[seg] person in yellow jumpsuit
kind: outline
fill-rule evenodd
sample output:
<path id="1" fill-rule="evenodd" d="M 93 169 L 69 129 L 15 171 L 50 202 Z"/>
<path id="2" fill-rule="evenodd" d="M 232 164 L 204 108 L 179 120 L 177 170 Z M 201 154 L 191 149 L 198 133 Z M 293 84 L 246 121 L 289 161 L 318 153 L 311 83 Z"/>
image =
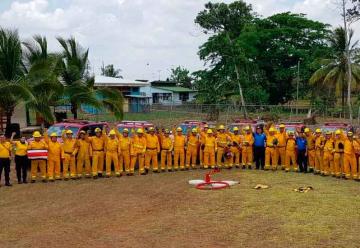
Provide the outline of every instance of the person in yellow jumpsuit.
<path id="1" fill-rule="evenodd" d="M 79 137 L 76 141 L 77 159 L 77 174 L 79 179 L 83 176 L 84 166 L 85 164 L 85 175 L 88 179 L 92 176 L 96 178 L 97 176 L 97 169 L 92 175 L 92 171 L 91 164 L 90 160 L 92 156 L 92 150 L 91 145 L 88 140 L 86 136 L 89 135 L 84 131 L 80 131 Z"/>
<path id="2" fill-rule="evenodd" d="M 240 168 L 241 149 L 242 139 L 242 138 L 239 132 L 239 128 L 238 127 L 234 127 L 233 129 L 233 133 L 231 136 L 232 143 L 231 150 L 231 151 L 233 155 L 231 163 L 232 166 L 233 164 L 236 168 Z"/>
<path id="3" fill-rule="evenodd" d="M 105 128 L 103 131 L 99 128 L 95 128 L 95 134 L 97 134 L 93 137 L 88 137 L 89 140 L 91 145 L 93 154 L 92 159 L 92 172 L 93 176 L 97 172 L 98 176 L 102 177 L 104 169 L 104 152 L 105 138 L 106 134 L 105 133 Z M 93 178 L 95 179 L 98 177 L 96 176 Z"/>
<path id="4" fill-rule="evenodd" d="M 169 136 L 170 132 L 167 128 L 164 132 L 164 133 L 161 140 L 161 170 L 164 171 L 167 169 L 168 171 L 172 171 L 172 155 L 173 145 L 173 141 Z"/>
<path id="5" fill-rule="evenodd" d="M 36 181 L 38 168 L 40 168 L 41 177 L 43 182 L 47 182 L 46 177 L 47 179 L 46 172 L 46 160 L 42 160 L 38 159 L 40 160 L 31 160 L 31 183 L 35 183 Z M 39 131 L 34 131 L 33 136 L 34 140 L 29 144 L 28 149 L 29 150 L 47 150 L 48 148 L 47 144 L 42 139 L 42 137 Z"/>
<path id="6" fill-rule="evenodd" d="M 119 160 L 120 170 L 122 171 L 126 170 L 125 171 L 128 176 L 133 176 L 134 174 L 130 172 L 130 149 L 131 139 L 129 136 L 129 130 L 126 128 L 124 128 L 122 134 L 122 135 L 118 133 L 117 129 L 116 129 L 118 136 L 119 141 L 120 143 L 120 147 Z"/>
<path id="7" fill-rule="evenodd" d="M 57 137 L 57 133 L 52 133 L 50 134 L 50 138 L 49 140 L 48 134 L 46 129 L 45 128 L 44 135 L 44 140 L 47 144 L 48 148 L 48 154 L 47 169 L 48 179 L 51 183 L 52 182 L 56 179 L 60 179 L 61 177 L 60 172 L 61 174 L 61 157 L 62 153 L 61 144 L 58 142 Z"/>
<path id="8" fill-rule="evenodd" d="M 206 123 L 203 127 L 203 130 L 200 131 L 200 143 L 203 144 L 205 143 L 205 139 L 207 135 L 207 131 L 209 128 L 209 127 Z M 200 165 L 203 169 L 203 161 L 204 151 L 201 147 L 200 150 L 200 156 L 199 156 L 200 161 Z"/>
<path id="9" fill-rule="evenodd" d="M 122 171 L 121 169 L 120 171 L 119 160 L 119 154 L 121 151 L 119 141 L 116 136 L 116 134 L 115 130 L 111 130 L 109 133 L 109 137 L 105 135 L 105 147 L 106 167 L 106 176 L 107 178 L 111 176 L 111 167 L 112 163 L 114 165 L 115 175 L 120 178 Z"/>
<path id="10" fill-rule="evenodd" d="M 7 138 L 5 136 L 2 132 L 0 135 L 0 181 L 1 183 L 1 178 L 2 172 L 4 169 L 5 182 L 5 186 L 7 186 L 11 187 L 12 185 L 10 182 L 10 165 L 11 159 L 10 161 L 12 147 L 11 143 L 5 139 Z"/>
<path id="11" fill-rule="evenodd" d="M 325 135 L 324 147 L 323 150 L 324 150 L 323 155 L 323 166 L 321 170 L 321 174 L 324 176 L 326 176 L 330 175 L 331 169 L 332 167 L 333 169 L 334 156 L 333 158 L 334 150 L 334 142 L 332 136 L 332 132 L 328 131 L 327 131 Z"/>
<path id="12" fill-rule="evenodd" d="M 273 127 L 272 126 L 269 130 L 269 134 L 267 137 L 266 143 L 265 158 L 265 170 L 269 170 L 271 167 L 273 171 L 277 169 L 276 158 L 277 156 L 276 151 L 276 147 L 278 143 L 277 136 L 276 138 L 275 132 L 276 134 L 276 129 Z"/>
<path id="13" fill-rule="evenodd" d="M 315 132 L 315 165 L 314 174 L 320 174 L 323 167 L 323 150 L 325 141 L 323 135 L 322 137 L 322 133 L 321 129 L 317 128 Z"/>
<path id="14" fill-rule="evenodd" d="M 211 129 L 207 129 L 207 134 L 204 140 L 204 143 L 202 143 L 204 154 L 204 169 L 208 169 L 209 167 L 209 166 L 214 169 L 215 167 L 215 155 L 217 151 L 217 143 L 216 139 L 213 135 L 213 131 Z"/>
<path id="15" fill-rule="evenodd" d="M 335 132 L 334 149 L 334 153 L 333 158 L 334 162 L 333 163 L 333 167 L 329 170 L 331 171 L 331 175 L 340 178 L 342 175 L 344 155 L 344 145 L 343 134 L 341 130 L 336 130 Z"/>
<path id="16" fill-rule="evenodd" d="M 224 167 L 227 168 L 229 167 L 229 159 L 225 158 L 223 164 L 222 160 L 225 152 L 229 147 L 228 145 L 231 143 L 231 139 L 227 133 L 226 134 L 224 125 L 220 125 L 218 129 L 217 138 L 216 136 L 217 144 L 217 148 L 216 158 L 217 166 L 220 168 Z"/>
<path id="17" fill-rule="evenodd" d="M 348 179 L 352 178 L 353 179 L 357 180 L 359 179 L 358 168 L 356 158 L 356 150 L 360 150 L 360 145 L 353 137 L 353 133 L 348 131 L 347 135 L 347 139 L 345 139 L 344 144 L 344 161 L 343 161 L 345 178 Z"/>
<path id="18" fill-rule="evenodd" d="M 185 168 L 185 137 L 182 133 L 182 129 L 183 128 L 179 127 L 176 129 L 176 133 L 174 136 L 174 170 L 178 170 L 178 169 L 180 165 L 180 170 L 184 170 Z"/>
<path id="19" fill-rule="evenodd" d="M 253 157 L 253 149 L 254 139 L 252 131 L 250 127 L 248 126 L 247 125 L 244 129 L 245 133 L 243 138 L 242 147 L 242 166 L 244 170 L 246 167 L 246 165 L 248 169 L 252 169 Z"/>
<path id="20" fill-rule="evenodd" d="M 24 136 L 18 141 L 13 141 L 13 139 L 17 132 L 13 132 L 11 138 L 10 143 L 14 146 L 15 150 L 15 161 L 18 183 L 20 184 L 24 183 L 27 184 L 27 180 L 28 160 L 27 156 L 28 144 Z"/>
<path id="21" fill-rule="evenodd" d="M 298 171 L 298 168 L 296 160 L 296 142 L 295 138 L 294 133 L 293 131 L 289 131 L 288 136 L 286 143 L 286 147 L 285 164 L 285 171 L 288 172 L 291 170 L 291 164 L 293 167 L 293 171 Z"/>
<path id="22" fill-rule="evenodd" d="M 139 173 L 142 175 L 146 175 L 145 169 L 144 166 L 145 155 L 147 143 L 146 144 L 146 139 L 144 136 L 144 131 L 142 128 L 138 128 L 136 132 L 137 134 L 132 138 L 130 150 L 131 157 L 130 172 L 132 174 L 134 174 L 134 171 L 136 163 L 138 160 L 139 169 Z"/>
<path id="23" fill-rule="evenodd" d="M 145 135 L 146 140 L 146 144 L 145 163 L 145 169 L 147 173 L 151 166 L 154 173 L 159 173 L 158 162 L 158 155 L 160 152 L 160 145 L 159 140 L 157 135 L 155 135 L 155 130 L 152 126 L 148 129 L 149 133 Z"/>
<path id="24" fill-rule="evenodd" d="M 308 160 L 309 170 L 310 172 L 314 172 L 315 166 L 315 137 L 309 128 L 305 128 L 305 130 L 304 131 L 307 143 L 307 150 Z"/>
<path id="25" fill-rule="evenodd" d="M 285 130 L 286 126 L 284 124 L 280 124 L 279 127 L 279 131 L 276 135 L 276 137 L 278 141 L 278 143 L 276 147 L 276 153 L 275 164 L 278 165 L 280 160 L 280 165 L 283 171 L 285 168 L 285 158 L 286 148 L 287 134 Z"/>
<path id="26" fill-rule="evenodd" d="M 186 169 L 190 169 L 190 165 L 192 169 L 196 169 L 197 156 L 200 142 L 199 141 L 198 133 L 196 128 L 193 128 L 191 132 L 191 135 L 187 138 L 186 143 Z"/>
<path id="27" fill-rule="evenodd" d="M 62 137 L 63 141 L 62 148 L 63 169 L 63 177 L 66 179 L 70 178 L 69 177 L 69 167 L 70 169 L 70 176 L 72 179 L 76 179 L 78 175 L 76 169 L 76 155 L 78 151 L 77 143 L 76 139 L 73 138 L 73 132 L 70 130 L 64 130 L 62 133 Z"/>

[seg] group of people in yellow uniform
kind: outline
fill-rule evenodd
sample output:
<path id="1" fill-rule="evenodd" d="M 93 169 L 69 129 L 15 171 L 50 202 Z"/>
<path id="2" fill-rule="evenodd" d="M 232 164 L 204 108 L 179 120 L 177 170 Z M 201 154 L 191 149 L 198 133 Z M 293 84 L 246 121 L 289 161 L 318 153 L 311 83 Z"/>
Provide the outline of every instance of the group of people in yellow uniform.
<path id="1" fill-rule="evenodd" d="M 116 129 L 112 129 L 107 133 L 99 128 L 95 129 L 95 136 L 89 137 L 88 133 L 81 131 L 78 138 L 74 138 L 72 130 L 64 130 L 62 134 L 62 142 L 59 142 L 56 132 L 49 135 L 46 129 L 43 137 L 39 131 L 34 132 L 32 142 L 27 142 L 23 137 L 18 141 L 13 141 L 13 135 L 8 142 L 4 136 L 0 136 L 0 177 L 4 167 L 6 185 L 11 186 L 9 177 L 11 152 L 15 151 L 15 159 L 18 183 L 27 183 L 26 164 L 27 150 L 48 150 L 47 160 L 41 159 L 31 159 L 31 182 L 35 182 L 38 178 L 38 170 L 41 178 L 44 182 L 62 179 L 77 179 L 82 177 L 97 178 L 101 176 L 109 177 L 113 175 L 119 177 L 124 174 L 130 176 L 134 175 L 137 164 L 140 175 L 146 175 L 150 169 L 155 173 L 166 171 L 186 170 L 199 168 L 246 168 L 251 169 L 255 158 L 257 169 L 261 169 L 261 160 L 260 156 L 264 156 L 264 170 L 276 170 L 279 166 L 287 172 L 291 170 L 307 172 L 307 164 L 314 173 L 355 179 L 359 179 L 358 156 L 360 152 L 360 140 L 351 132 L 344 132 L 338 129 L 335 133 L 327 132 L 323 135 L 322 130 L 316 129 L 314 133 L 308 128 L 300 132 L 286 131 L 285 125 L 280 125 L 278 130 L 272 126 L 268 128 L 257 127 L 255 133 L 248 125 L 242 128 L 236 127 L 228 131 L 223 124 L 214 131 L 206 125 L 192 129 L 186 136 L 181 127 L 175 128 L 171 131 L 167 129 L 160 131 L 150 128 L 146 131 L 140 128 L 136 130 L 136 134 L 130 135 L 129 130 L 125 128 L 121 133 Z M 256 152 L 260 147 L 264 149 L 264 154 Z M 300 166 L 304 163 L 306 167 Z"/>

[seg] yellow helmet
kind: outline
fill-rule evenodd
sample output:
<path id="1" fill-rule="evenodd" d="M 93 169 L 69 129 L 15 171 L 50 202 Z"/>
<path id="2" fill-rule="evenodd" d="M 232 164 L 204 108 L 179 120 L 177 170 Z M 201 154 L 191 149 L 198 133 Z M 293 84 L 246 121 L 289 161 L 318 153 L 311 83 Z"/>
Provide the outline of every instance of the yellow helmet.
<path id="1" fill-rule="evenodd" d="M 225 130 L 225 126 L 224 125 L 220 125 L 218 129 L 221 130 Z"/>
<path id="2" fill-rule="evenodd" d="M 66 134 L 73 134 L 72 130 L 68 130 L 67 129 Z"/>
<path id="3" fill-rule="evenodd" d="M 95 131 L 96 132 L 100 132 L 103 131 L 99 128 L 96 128 Z"/>
<path id="4" fill-rule="evenodd" d="M 124 133 L 128 133 L 130 131 L 126 128 L 124 128 L 123 131 Z"/>
<path id="5" fill-rule="evenodd" d="M 335 131 L 335 135 L 339 135 L 342 134 L 342 131 L 338 129 L 338 130 Z"/>
<path id="6" fill-rule="evenodd" d="M 279 127 L 280 128 L 285 128 L 285 125 L 284 124 L 280 124 Z"/>
<path id="7" fill-rule="evenodd" d="M 182 132 L 183 131 L 181 127 L 179 127 L 175 130 L 178 132 Z"/>
<path id="8" fill-rule="evenodd" d="M 322 130 L 319 128 L 317 128 L 315 132 L 318 133 L 322 133 Z"/>
<path id="9" fill-rule="evenodd" d="M 209 126 L 210 125 L 206 124 L 202 127 L 205 128 L 209 128 Z"/>
<path id="10" fill-rule="evenodd" d="M 150 131 L 148 132 L 152 131 L 150 132 L 155 131 L 154 127 L 149 127 L 148 131 Z"/>
<path id="11" fill-rule="evenodd" d="M 332 132 L 330 131 L 326 131 L 326 133 L 324 134 L 328 135 L 332 135 Z"/>
<path id="12" fill-rule="evenodd" d="M 276 132 L 276 129 L 273 127 L 272 126 L 269 130 L 269 132 Z"/>
<path id="13" fill-rule="evenodd" d="M 212 129 L 208 129 L 207 132 L 207 134 L 213 134 L 213 133 Z"/>
<path id="14" fill-rule="evenodd" d="M 304 132 L 306 133 L 310 132 L 310 129 L 309 128 L 305 128 Z"/>
<path id="15" fill-rule="evenodd" d="M 353 132 L 349 131 L 347 134 L 347 136 L 352 137 L 353 136 Z"/>
<path id="16" fill-rule="evenodd" d="M 81 129 L 80 134 L 86 134 L 86 133 L 83 129 L 82 131 Z"/>
<path id="17" fill-rule="evenodd" d="M 169 129 L 166 129 L 164 130 L 165 134 L 169 134 L 170 133 Z"/>
<path id="18" fill-rule="evenodd" d="M 249 131 L 250 129 L 250 127 L 249 126 L 245 126 L 244 129 L 245 131 Z"/>
<path id="19" fill-rule="evenodd" d="M 141 128 L 138 128 L 137 131 L 138 134 L 143 134 L 144 132 L 145 131 Z"/>
<path id="20" fill-rule="evenodd" d="M 50 137 L 57 137 L 57 133 L 54 132 L 50 134 Z"/>
<path id="21" fill-rule="evenodd" d="M 41 136 L 40 132 L 39 131 L 35 131 L 33 134 L 33 137 L 36 138 L 40 138 Z"/>
<path id="22" fill-rule="evenodd" d="M 116 134 L 115 130 L 111 130 L 109 133 L 109 135 L 116 135 Z"/>
<path id="23" fill-rule="evenodd" d="M 238 127 L 234 127 L 233 130 L 234 131 L 239 131 L 239 128 Z"/>
<path id="24" fill-rule="evenodd" d="M 195 128 L 193 128 L 192 131 L 192 133 L 197 133 L 197 129 Z"/>
<path id="25" fill-rule="evenodd" d="M 290 131 L 289 130 L 288 135 L 293 136 L 294 135 L 294 131 Z"/>

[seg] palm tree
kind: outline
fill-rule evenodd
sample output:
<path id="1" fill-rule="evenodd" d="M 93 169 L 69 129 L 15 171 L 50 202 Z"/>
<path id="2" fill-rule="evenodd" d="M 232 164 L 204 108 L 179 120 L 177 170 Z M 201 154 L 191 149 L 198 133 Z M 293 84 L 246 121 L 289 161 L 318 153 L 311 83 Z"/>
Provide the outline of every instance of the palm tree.
<path id="1" fill-rule="evenodd" d="M 323 59 L 320 62 L 321 66 L 312 76 L 308 82 L 312 85 L 316 85 L 323 86 L 331 90 L 335 90 L 335 94 L 337 97 L 341 96 L 342 100 L 342 104 L 343 110 L 345 105 L 345 96 L 347 89 L 347 65 L 346 46 L 345 31 L 342 27 L 334 29 L 332 36 L 329 39 L 330 45 L 334 52 L 332 57 Z M 351 64 L 352 78 L 352 84 L 351 82 L 352 89 L 356 89 L 357 83 L 360 83 L 360 65 L 356 63 L 352 62 Z M 353 55 L 356 48 L 357 42 L 355 42 L 351 49 Z M 350 38 L 349 43 L 353 35 L 353 31 L 351 31 L 349 36 Z"/>
<path id="2" fill-rule="evenodd" d="M 24 68 L 22 62 L 22 55 L 21 42 L 19 38 L 17 30 L 11 30 L 0 28 L 0 87 L 1 91 L 0 104 L 0 109 L 5 113 L 6 117 L 6 121 L 7 125 L 11 124 L 11 118 L 13 114 L 14 110 L 16 106 L 21 100 L 25 98 L 29 98 L 31 94 L 28 90 L 23 84 Z"/>

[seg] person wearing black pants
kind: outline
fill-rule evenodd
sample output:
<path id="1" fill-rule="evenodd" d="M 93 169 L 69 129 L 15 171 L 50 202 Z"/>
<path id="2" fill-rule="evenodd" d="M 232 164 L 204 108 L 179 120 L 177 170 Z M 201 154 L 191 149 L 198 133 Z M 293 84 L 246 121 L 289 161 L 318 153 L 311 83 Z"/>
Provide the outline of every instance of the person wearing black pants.
<path id="1" fill-rule="evenodd" d="M 266 136 L 263 132 L 263 129 L 260 127 L 262 126 L 257 126 L 256 129 L 256 133 L 254 133 L 254 158 L 257 170 L 260 169 L 264 170 L 265 164 L 265 150 Z"/>
<path id="2" fill-rule="evenodd" d="M 308 170 L 307 165 L 307 141 L 305 136 L 303 132 L 299 134 L 300 135 L 296 138 L 297 154 L 297 161 L 299 168 L 299 172 L 307 173 Z"/>
<path id="3" fill-rule="evenodd" d="M 18 181 L 19 184 L 26 183 L 27 183 L 27 174 L 28 164 L 28 160 L 27 156 L 23 156 L 15 155 L 16 172 Z"/>
<path id="4" fill-rule="evenodd" d="M 10 182 L 10 161 L 11 147 L 11 143 L 5 140 L 7 139 L 5 137 L 2 133 L 0 136 L 0 182 L 1 180 L 2 171 L 4 170 L 5 178 L 5 186 L 12 186 Z"/>

